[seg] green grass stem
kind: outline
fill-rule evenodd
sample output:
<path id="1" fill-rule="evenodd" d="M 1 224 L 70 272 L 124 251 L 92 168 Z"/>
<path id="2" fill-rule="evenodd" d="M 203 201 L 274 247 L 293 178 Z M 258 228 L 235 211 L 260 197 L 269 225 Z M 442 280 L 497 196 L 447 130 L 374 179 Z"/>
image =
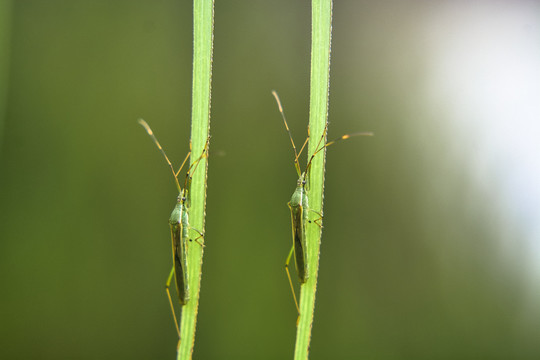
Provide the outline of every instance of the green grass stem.
<path id="1" fill-rule="evenodd" d="M 192 154 L 191 161 L 195 161 L 202 152 L 208 138 L 210 123 L 211 80 L 212 68 L 213 32 L 214 0 L 194 0 L 193 6 L 194 26 L 193 74 L 192 95 L 192 125 L 191 130 Z M 181 342 L 178 350 L 177 359 L 191 359 L 194 345 L 202 269 L 203 247 L 191 243 L 189 249 L 188 260 L 189 284 L 191 299 L 182 309 L 180 328 L 180 334 Z M 198 166 L 198 170 L 194 173 L 191 186 L 191 196 L 190 223 L 192 227 L 204 231 L 206 193 L 207 159 L 203 159 Z"/>
<path id="2" fill-rule="evenodd" d="M 310 106 L 309 118 L 310 136 L 308 151 L 308 160 L 316 150 L 317 145 L 323 133 L 327 120 L 329 83 L 332 7 L 332 0 L 312 0 L 312 40 L 311 63 Z M 307 359 L 308 355 L 315 304 L 315 298 L 319 261 L 319 254 L 321 234 L 321 227 L 312 222 L 308 226 L 307 233 L 309 280 L 301 286 L 299 307 L 301 315 L 298 324 L 294 359 Z M 312 161 L 310 179 L 309 205 L 312 210 L 322 214 L 324 179 L 325 151 L 321 151 Z"/>

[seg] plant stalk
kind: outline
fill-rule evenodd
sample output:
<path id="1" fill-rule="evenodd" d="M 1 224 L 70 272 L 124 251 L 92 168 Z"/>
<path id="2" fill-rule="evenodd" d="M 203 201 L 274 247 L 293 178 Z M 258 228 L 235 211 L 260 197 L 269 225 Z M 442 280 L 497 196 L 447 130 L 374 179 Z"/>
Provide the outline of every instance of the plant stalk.
<path id="1" fill-rule="evenodd" d="M 197 160 L 202 153 L 209 136 L 210 120 L 211 85 L 212 65 L 214 0 L 194 0 L 193 5 L 194 44 L 193 57 L 192 108 L 191 142 L 192 150 L 191 163 Z M 176 359 L 191 359 L 194 345 L 202 269 L 203 247 L 196 242 L 189 243 L 188 264 L 189 284 L 191 299 L 182 309 L 180 328 L 180 343 Z M 204 228 L 206 196 L 207 158 L 202 158 L 192 178 L 191 189 L 190 223 L 192 227 L 204 233 Z M 202 238 L 203 244 L 206 239 Z"/>
<path id="2" fill-rule="evenodd" d="M 309 121 L 310 137 L 308 149 L 308 160 L 315 151 L 322 136 L 327 122 L 328 110 L 329 81 L 332 16 L 332 0 L 312 0 L 312 41 L 311 64 L 310 103 Z M 308 226 L 307 235 L 309 280 L 301 286 L 299 306 L 300 310 L 300 316 L 298 324 L 295 351 L 295 359 L 307 359 L 308 355 L 313 321 L 319 260 L 320 241 L 322 228 L 313 221 Z M 310 190 L 308 195 L 310 207 L 316 213 L 322 214 L 324 182 L 325 149 L 312 159 L 310 178 Z"/>

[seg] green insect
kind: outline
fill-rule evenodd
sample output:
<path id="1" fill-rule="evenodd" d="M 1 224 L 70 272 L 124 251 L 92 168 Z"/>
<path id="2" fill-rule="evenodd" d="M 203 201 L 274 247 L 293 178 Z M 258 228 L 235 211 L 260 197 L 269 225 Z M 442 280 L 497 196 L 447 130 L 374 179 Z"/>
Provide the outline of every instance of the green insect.
<path id="1" fill-rule="evenodd" d="M 313 212 L 319 216 L 314 222 L 321 227 L 320 220 L 323 218 L 321 214 L 309 208 L 308 198 L 309 186 L 309 176 L 312 162 L 315 156 L 321 151 L 327 147 L 339 141 L 348 139 L 354 136 L 372 136 L 372 132 L 362 132 L 344 135 L 339 138 L 324 144 L 327 130 L 327 123 L 313 154 L 309 159 L 305 171 L 302 173 L 299 162 L 299 158 L 309 140 L 309 126 L 308 129 L 308 136 L 298 153 L 290 129 L 289 129 L 280 100 L 276 92 L 272 91 L 276 101 L 290 139 L 294 152 L 294 163 L 298 176 L 296 188 L 288 204 L 291 214 L 293 244 L 285 262 L 285 268 L 297 310 L 300 317 L 300 311 L 289 270 L 290 261 L 293 255 L 299 281 L 301 285 L 307 281 L 309 277 L 307 246 L 307 236 L 306 238 L 307 224 L 313 223 L 309 218 L 309 212 Z"/>
<path id="2" fill-rule="evenodd" d="M 191 154 L 191 149 L 187 154 L 178 171 L 175 171 L 173 166 L 162 147 L 154 135 L 148 124 L 144 120 L 140 119 L 138 121 L 144 128 L 166 160 L 172 172 L 179 194 L 177 198 L 177 202 L 169 218 L 169 223 L 171 232 L 172 246 L 173 266 L 166 282 L 166 291 L 170 304 L 177 331 L 180 337 L 179 328 L 169 288 L 174 275 L 179 302 L 182 306 L 188 303 L 190 297 L 189 293 L 188 278 L 188 265 L 187 260 L 188 246 L 188 242 L 195 241 L 200 245 L 204 246 L 197 240 L 203 237 L 202 233 L 189 225 L 190 192 L 192 175 L 196 170 L 200 160 L 207 156 L 207 152 L 208 140 L 200 156 L 187 170 L 185 183 L 183 189 L 180 185 L 178 178 L 179 174 L 186 163 Z M 190 239 L 190 229 L 195 231 L 200 235 L 195 239 Z"/>

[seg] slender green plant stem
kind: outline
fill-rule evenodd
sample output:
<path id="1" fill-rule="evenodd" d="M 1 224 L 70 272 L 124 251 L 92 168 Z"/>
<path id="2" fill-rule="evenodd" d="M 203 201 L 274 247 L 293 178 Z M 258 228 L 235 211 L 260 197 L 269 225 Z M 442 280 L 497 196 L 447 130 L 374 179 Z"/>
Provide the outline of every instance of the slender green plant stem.
<path id="1" fill-rule="evenodd" d="M 210 113 L 213 34 L 214 0 L 194 0 L 193 6 L 194 24 L 193 78 L 192 91 L 192 124 L 191 133 L 192 151 L 191 162 L 197 160 L 205 146 L 209 135 Z M 194 345 L 197 313 L 199 300 L 203 251 L 202 247 L 193 242 L 189 244 L 188 263 L 189 284 L 191 299 L 182 309 L 180 328 L 180 346 L 178 350 L 177 359 L 191 359 Z M 204 227 L 206 194 L 207 159 L 202 159 L 193 175 L 191 186 L 191 196 L 190 223 L 193 228 L 203 231 Z"/>
<path id="2" fill-rule="evenodd" d="M 309 119 L 310 133 L 310 138 L 308 150 L 308 160 L 314 152 L 326 126 L 328 111 L 328 102 L 331 34 L 332 0 L 312 0 L 312 41 L 311 64 L 310 107 Z M 310 272 L 308 281 L 301 286 L 300 301 L 300 317 L 297 330 L 295 353 L 295 359 L 307 359 L 309 348 L 315 303 L 315 298 L 319 261 L 319 254 L 321 234 L 321 228 L 314 221 L 308 225 L 307 234 L 308 260 L 308 268 Z M 310 208 L 316 212 L 322 214 L 324 179 L 325 151 L 321 151 L 313 160 L 311 165 L 309 201 Z"/>

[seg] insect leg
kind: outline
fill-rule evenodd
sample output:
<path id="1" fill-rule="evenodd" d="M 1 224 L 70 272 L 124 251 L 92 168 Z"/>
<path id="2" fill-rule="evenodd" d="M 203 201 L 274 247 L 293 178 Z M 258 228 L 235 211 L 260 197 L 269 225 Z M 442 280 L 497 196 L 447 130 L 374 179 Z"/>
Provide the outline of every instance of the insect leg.
<path id="1" fill-rule="evenodd" d="M 165 287 L 166 292 L 168 297 L 171 308 L 172 313 L 174 320 L 176 329 L 179 337 L 180 337 L 180 332 L 176 316 L 174 307 L 170 293 L 170 286 L 174 272 L 174 266 L 173 266 L 166 282 Z"/>
<path id="2" fill-rule="evenodd" d="M 323 218 L 323 215 L 315 210 L 309 209 L 309 211 L 314 213 L 318 215 L 319 217 L 317 219 L 313 220 L 309 220 L 309 223 L 313 223 L 312 222 L 316 224 L 320 227 L 322 228 L 322 224 L 321 222 Z"/>
<path id="3" fill-rule="evenodd" d="M 197 238 L 193 239 L 190 238 L 189 241 L 194 241 L 202 247 L 205 247 L 205 245 L 199 241 L 197 240 L 201 238 L 205 239 L 204 238 L 204 234 L 198 230 L 192 227 L 190 227 L 190 229 L 195 231 L 200 235 Z"/>
<path id="4" fill-rule="evenodd" d="M 294 245 L 293 245 L 287 258 L 285 264 L 285 269 L 290 285 L 294 301 L 298 312 L 298 316 L 300 316 L 300 312 L 298 302 L 296 297 L 294 288 L 290 274 L 289 269 L 290 260 L 291 260 L 294 250 Z"/>

